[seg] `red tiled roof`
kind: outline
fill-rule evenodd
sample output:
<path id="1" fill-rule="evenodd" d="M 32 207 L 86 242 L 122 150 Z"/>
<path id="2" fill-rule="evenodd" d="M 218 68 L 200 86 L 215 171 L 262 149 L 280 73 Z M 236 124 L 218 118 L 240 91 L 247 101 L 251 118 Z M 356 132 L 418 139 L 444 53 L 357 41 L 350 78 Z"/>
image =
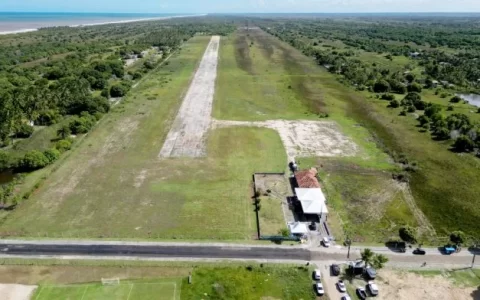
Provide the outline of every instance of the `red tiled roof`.
<path id="1" fill-rule="evenodd" d="M 320 188 L 320 185 L 316 177 L 317 173 L 317 169 L 311 168 L 313 169 L 298 171 L 295 175 L 296 180 L 300 188 Z"/>

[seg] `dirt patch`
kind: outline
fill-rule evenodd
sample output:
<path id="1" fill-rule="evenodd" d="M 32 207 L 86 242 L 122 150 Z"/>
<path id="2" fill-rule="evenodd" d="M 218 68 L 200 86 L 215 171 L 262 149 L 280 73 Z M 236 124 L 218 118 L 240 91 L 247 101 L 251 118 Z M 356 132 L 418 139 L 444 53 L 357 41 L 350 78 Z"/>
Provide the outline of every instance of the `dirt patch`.
<path id="1" fill-rule="evenodd" d="M 289 162 L 297 157 L 324 157 L 347 156 L 354 156 L 358 151 L 358 146 L 342 133 L 335 122 L 323 121 L 309 121 L 305 120 L 295 121 L 273 120 L 262 122 L 222 121 L 216 119 L 213 124 L 215 127 L 241 126 L 245 126 L 264 127 L 276 130 L 279 134 L 287 152 Z"/>
<path id="2" fill-rule="evenodd" d="M 0 284 L 0 299 L 5 300 L 29 300 L 37 286 L 31 285 L 9 284 Z"/>
<path id="3" fill-rule="evenodd" d="M 463 288 L 455 286 L 450 280 L 442 276 L 426 277 L 410 272 L 387 270 L 382 270 L 380 278 L 376 280 L 379 286 L 380 294 L 378 299 L 386 299 L 409 300 L 411 299 L 422 300 L 455 299 L 480 299 L 471 295 L 477 289 L 473 288 Z"/>
<path id="4" fill-rule="evenodd" d="M 159 158 L 172 157 L 200 157 L 206 155 L 205 139 L 210 125 L 215 83 L 217 72 L 218 55 L 220 36 L 213 36 L 205 52 L 199 67 L 189 88 L 178 113 L 169 132 L 162 148 L 159 154 Z"/>

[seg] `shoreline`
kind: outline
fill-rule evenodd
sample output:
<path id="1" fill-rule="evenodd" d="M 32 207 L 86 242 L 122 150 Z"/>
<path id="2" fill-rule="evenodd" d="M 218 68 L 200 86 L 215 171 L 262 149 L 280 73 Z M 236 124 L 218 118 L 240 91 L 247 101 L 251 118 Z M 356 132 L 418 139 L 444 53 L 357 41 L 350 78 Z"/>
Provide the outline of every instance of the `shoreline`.
<path id="1" fill-rule="evenodd" d="M 205 16 L 208 14 L 196 14 L 194 15 L 186 15 L 172 16 L 158 17 L 150 18 L 136 19 L 132 19 L 113 21 L 101 22 L 97 23 L 77 24 L 61 26 L 55 26 L 55 25 L 36 28 L 30 28 L 22 29 L 7 31 L 0 31 L 0 35 L 18 34 L 38 31 L 41 28 L 69 27 L 73 28 L 91 26 L 96 26 L 112 24 L 120 24 L 145 21 L 163 20 L 176 18 L 197 17 Z"/>

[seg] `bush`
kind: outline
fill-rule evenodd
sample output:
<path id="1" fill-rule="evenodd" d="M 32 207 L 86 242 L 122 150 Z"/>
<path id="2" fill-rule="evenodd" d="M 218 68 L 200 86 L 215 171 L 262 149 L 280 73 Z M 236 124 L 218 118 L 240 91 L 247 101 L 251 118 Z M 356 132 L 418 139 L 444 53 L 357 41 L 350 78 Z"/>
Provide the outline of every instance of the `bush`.
<path id="1" fill-rule="evenodd" d="M 376 93 L 386 93 L 390 91 L 390 86 L 388 82 L 382 79 L 383 80 L 376 81 L 373 87 L 373 91 Z"/>
<path id="2" fill-rule="evenodd" d="M 387 94 L 383 94 L 381 97 L 381 99 L 390 101 L 395 99 L 395 96 L 392 94 L 385 93 Z"/>
<path id="3" fill-rule="evenodd" d="M 465 135 L 461 135 L 456 139 L 454 144 L 453 146 L 456 151 L 463 152 L 470 152 L 474 150 L 475 146 L 475 144 L 473 140 L 469 137 Z"/>
<path id="4" fill-rule="evenodd" d="M 402 240 L 408 243 L 414 244 L 417 240 L 416 235 L 416 230 L 413 228 L 409 226 L 405 226 L 399 229 L 399 235 Z"/>
<path id="5" fill-rule="evenodd" d="M 27 124 L 21 124 L 17 129 L 15 134 L 17 138 L 26 138 L 30 137 L 33 133 L 34 132 L 34 128 L 31 126 Z"/>
<path id="6" fill-rule="evenodd" d="M 33 150 L 27 153 L 26 153 L 22 160 L 20 162 L 20 166 L 19 164 L 20 169 L 29 171 L 32 170 L 36 170 L 42 168 L 46 166 L 50 163 L 49 159 L 41 152 L 37 150 Z"/>
<path id="7" fill-rule="evenodd" d="M 48 160 L 50 164 L 57 160 L 60 156 L 60 151 L 56 149 L 47 149 L 49 150 L 45 150 L 43 153 Z"/>
<path id="8" fill-rule="evenodd" d="M 460 103 L 458 102 L 462 101 L 462 97 L 461 99 L 459 96 L 455 96 L 449 100 L 451 101 L 449 102 L 454 103 Z"/>
<path id="9" fill-rule="evenodd" d="M 125 96 L 128 91 L 126 87 L 124 85 L 116 84 L 118 85 L 113 85 L 110 89 L 110 96 L 114 98 L 122 97 Z"/>
<path id="10" fill-rule="evenodd" d="M 58 111 L 54 110 L 46 110 L 40 112 L 38 117 L 35 122 L 37 125 L 48 126 L 49 126 L 58 122 L 61 118 L 61 116 Z"/>
<path id="11" fill-rule="evenodd" d="M 398 100 L 394 100 L 390 101 L 389 107 L 396 108 L 397 108 L 401 105 L 400 104 Z"/>
<path id="12" fill-rule="evenodd" d="M 0 151 L 0 170 L 4 170 L 9 169 L 14 165 L 14 160 L 12 154 L 8 152 L 1 150 Z"/>
<path id="13" fill-rule="evenodd" d="M 142 78 L 142 74 L 139 72 L 135 72 L 133 75 L 133 80 L 141 79 Z"/>
<path id="14" fill-rule="evenodd" d="M 64 139 L 63 140 L 59 140 L 55 145 L 55 148 L 61 153 L 66 152 L 66 151 L 71 149 L 72 143 L 70 140 Z"/>
<path id="15" fill-rule="evenodd" d="M 80 134 L 87 133 L 94 125 L 96 121 L 96 120 L 95 116 L 93 116 L 87 113 L 82 113 L 82 116 L 80 117 L 75 118 L 70 122 L 69 127 L 72 133 L 75 134 Z"/>
<path id="16" fill-rule="evenodd" d="M 447 110 L 448 111 L 453 111 L 454 109 L 455 108 L 451 105 L 448 105 Z"/>
<path id="17" fill-rule="evenodd" d="M 410 113 L 414 113 L 416 110 L 415 106 L 408 106 L 407 108 L 407 112 Z"/>
<path id="18" fill-rule="evenodd" d="M 422 90 L 422 86 L 420 84 L 416 83 L 414 83 L 410 84 L 407 88 L 407 91 L 410 92 L 415 92 L 420 93 Z"/>
<path id="19" fill-rule="evenodd" d="M 455 244 L 460 245 L 458 244 L 463 244 L 466 240 L 466 236 L 464 232 L 460 231 L 455 231 L 450 234 L 450 241 Z"/>

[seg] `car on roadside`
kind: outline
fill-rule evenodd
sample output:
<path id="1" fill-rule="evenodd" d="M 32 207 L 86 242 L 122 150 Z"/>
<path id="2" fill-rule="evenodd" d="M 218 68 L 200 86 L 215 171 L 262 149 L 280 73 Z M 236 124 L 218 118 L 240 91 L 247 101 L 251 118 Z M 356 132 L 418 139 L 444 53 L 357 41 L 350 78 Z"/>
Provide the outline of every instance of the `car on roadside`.
<path id="1" fill-rule="evenodd" d="M 339 276 L 341 271 L 340 266 L 336 264 L 332 264 L 331 267 L 331 274 L 334 276 Z"/>
<path id="2" fill-rule="evenodd" d="M 339 280 L 336 285 L 337 285 L 337 289 L 341 292 L 346 292 L 346 288 L 345 283 L 341 280 Z"/>
<path id="3" fill-rule="evenodd" d="M 319 269 L 315 269 L 313 272 L 312 276 L 314 280 L 318 281 L 321 280 L 321 273 Z"/>
<path id="4" fill-rule="evenodd" d="M 328 248 L 329 246 L 330 248 L 330 241 L 328 237 L 323 237 L 321 242 L 323 246 Z"/>
<path id="5" fill-rule="evenodd" d="M 325 293 L 325 289 L 324 291 L 323 284 L 321 282 L 317 282 L 316 284 L 315 282 L 315 291 L 318 296 L 323 296 Z"/>
<path id="6" fill-rule="evenodd" d="M 351 298 L 347 293 L 346 295 L 342 296 L 341 300 L 351 300 Z"/>
<path id="7" fill-rule="evenodd" d="M 425 255 L 426 253 L 426 251 L 420 248 L 415 248 L 417 249 L 413 250 L 413 254 L 418 255 Z"/>
<path id="8" fill-rule="evenodd" d="M 375 269 L 369 266 L 368 265 L 365 269 L 365 274 L 368 280 L 374 280 L 376 277 L 377 273 Z"/>
<path id="9" fill-rule="evenodd" d="M 365 288 L 361 287 L 357 287 L 356 292 L 357 295 L 359 299 L 364 300 L 367 298 L 367 294 Z"/>
<path id="10" fill-rule="evenodd" d="M 378 287 L 373 281 L 369 281 L 367 285 L 368 293 L 369 291 L 370 295 L 374 297 L 378 295 L 379 293 Z"/>

